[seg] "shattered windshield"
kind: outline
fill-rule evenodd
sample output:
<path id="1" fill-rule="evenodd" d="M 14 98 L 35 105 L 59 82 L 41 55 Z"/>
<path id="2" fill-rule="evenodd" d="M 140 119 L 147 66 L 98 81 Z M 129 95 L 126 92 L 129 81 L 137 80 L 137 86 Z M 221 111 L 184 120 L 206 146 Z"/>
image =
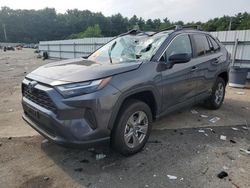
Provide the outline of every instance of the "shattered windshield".
<path id="1" fill-rule="evenodd" d="M 168 36 L 165 34 L 163 35 L 157 35 L 149 36 L 145 35 L 143 36 L 127 35 L 119 37 L 111 41 L 89 56 L 88 59 L 91 60 L 96 61 L 100 63 L 118 63 L 129 62 L 137 60 L 150 60 L 157 50 L 161 45 L 166 38 Z"/>

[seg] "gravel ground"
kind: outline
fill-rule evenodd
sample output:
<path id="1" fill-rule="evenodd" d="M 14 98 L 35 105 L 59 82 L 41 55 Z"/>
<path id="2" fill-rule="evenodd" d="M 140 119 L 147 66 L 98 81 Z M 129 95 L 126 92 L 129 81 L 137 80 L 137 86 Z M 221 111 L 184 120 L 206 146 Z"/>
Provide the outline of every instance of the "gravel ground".
<path id="1" fill-rule="evenodd" d="M 159 188 L 174 187 L 191 187 L 195 188 L 200 187 L 220 187 L 227 188 L 231 187 L 250 188 L 250 156 L 240 152 L 240 148 L 246 149 L 250 146 L 249 131 L 237 125 L 238 131 L 231 130 L 231 127 L 214 127 L 213 131 L 204 128 L 205 133 L 199 133 L 200 129 L 194 128 L 173 130 L 153 131 L 149 141 L 143 151 L 133 156 L 125 158 L 110 150 L 105 146 L 90 150 L 67 149 L 42 140 L 44 139 L 40 136 L 26 137 L 9 139 L 5 138 L 0 139 L 2 145 L 0 148 L 0 187 L 15 187 L 30 188 L 39 187 L 43 188 L 50 187 L 96 187 L 101 188 L 118 187 L 155 187 Z M 229 176 L 223 179 L 219 179 L 216 175 L 223 170 L 227 172 Z M 107 156 L 100 160 L 96 160 L 96 154 L 104 154 Z M 228 136 L 226 141 L 220 140 L 220 135 Z M 167 175 L 177 176 L 176 180 L 170 180 Z M 230 143 L 230 139 L 234 140 L 237 143 Z"/>
<path id="2" fill-rule="evenodd" d="M 141 153 L 127 158 L 123 157 L 112 151 L 106 146 L 90 150 L 69 149 L 60 147 L 46 141 L 25 123 L 21 118 L 22 111 L 20 102 L 21 98 L 20 83 L 27 73 L 40 66 L 54 60 L 45 60 L 38 59 L 31 49 L 25 49 L 18 51 L 5 53 L 0 51 L 0 149 L 0 186 L 5 188 L 12 187 L 81 187 L 196 187 L 235 187 L 246 188 L 250 187 L 250 156 L 240 152 L 240 148 L 248 149 L 250 145 L 250 132 L 244 127 L 250 123 L 250 90 L 228 88 L 224 104 L 220 110 L 210 111 L 198 106 L 187 108 L 171 114 L 154 123 L 154 128 L 149 142 Z M 216 175 L 223 170 L 230 175 L 221 180 Z M 106 154 L 105 159 L 96 160 L 96 154 Z M 221 119 L 215 123 L 208 122 L 213 116 Z M 174 180 L 170 180 L 167 175 L 172 175 L 178 178 Z M 220 135 L 228 136 L 225 141 L 220 139 Z M 237 132 L 231 128 L 236 126 Z"/>
<path id="3" fill-rule="evenodd" d="M 51 62 L 51 60 L 44 61 L 41 59 L 37 59 L 33 49 L 24 49 L 20 51 L 10 51 L 4 52 L 0 50 L 0 107 L 1 105 L 0 114 L 0 125 L 1 129 L 0 133 L 0 137 L 19 136 L 26 136 L 37 135 L 37 133 L 32 129 L 22 120 L 21 116 L 22 112 L 21 103 L 21 83 L 26 74 L 30 72 L 40 66 L 46 63 Z"/>

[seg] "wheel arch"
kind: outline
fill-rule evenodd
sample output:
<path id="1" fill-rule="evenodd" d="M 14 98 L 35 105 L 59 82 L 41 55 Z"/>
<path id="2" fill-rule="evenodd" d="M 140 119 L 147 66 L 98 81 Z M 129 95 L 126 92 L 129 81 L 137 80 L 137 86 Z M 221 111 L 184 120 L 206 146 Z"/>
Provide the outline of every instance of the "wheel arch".
<path id="1" fill-rule="evenodd" d="M 229 80 L 229 73 L 226 71 L 222 71 L 224 72 L 220 72 L 217 77 L 218 77 L 222 78 L 225 82 L 225 84 L 226 86 Z"/>
<path id="2" fill-rule="evenodd" d="M 118 99 L 112 111 L 111 117 L 109 122 L 108 127 L 111 131 L 112 130 L 117 119 L 117 116 L 120 111 L 122 107 L 127 101 L 131 99 L 136 99 L 145 102 L 150 108 L 152 113 L 153 119 L 155 119 L 157 115 L 158 113 L 159 115 L 160 105 L 160 94 L 157 92 L 156 92 L 154 87 L 153 86 L 151 87 L 146 87 L 140 88 L 130 91 L 123 93 Z"/>

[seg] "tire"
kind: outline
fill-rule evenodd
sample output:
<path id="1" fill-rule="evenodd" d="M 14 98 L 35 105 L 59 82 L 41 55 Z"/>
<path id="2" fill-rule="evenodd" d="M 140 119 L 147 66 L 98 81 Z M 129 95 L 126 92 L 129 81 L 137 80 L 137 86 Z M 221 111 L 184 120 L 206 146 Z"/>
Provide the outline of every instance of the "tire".
<path id="1" fill-rule="evenodd" d="M 205 107 L 209 109 L 215 110 L 220 108 L 223 103 L 225 94 L 225 82 L 223 78 L 219 77 L 216 80 L 214 85 L 212 89 L 212 93 L 210 97 L 204 101 Z"/>
<path id="2" fill-rule="evenodd" d="M 152 114 L 151 110 L 147 104 L 139 100 L 131 99 L 124 104 L 121 108 L 120 112 L 118 114 L 117 118 L 111 137 L 111 144 L 112 148 L 121 154 L 126 156 L 134 154 L 138 152 L 143 148 L 147 141 L 151 131 L 152 127 Z"/>

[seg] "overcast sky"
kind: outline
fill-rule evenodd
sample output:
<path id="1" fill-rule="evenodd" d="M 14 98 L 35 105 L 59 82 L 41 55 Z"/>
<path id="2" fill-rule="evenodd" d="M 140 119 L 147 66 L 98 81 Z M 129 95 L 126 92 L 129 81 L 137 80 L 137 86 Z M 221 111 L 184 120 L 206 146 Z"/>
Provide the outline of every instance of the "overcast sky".
<path id="1" fill-rule="evenodd" d="M 57 12 L 64 13 L 68 9 L 72 9 L 76 8 L 82 10 L 88 9 L 88 10 L 96 12 L 102 12 L 105 16 L 109 16 L 113 14 L 120 13 L 124 16 L 131 17 L 135 14 L 139 17 L 143 17 L 145 19 L 151 18 L 151 19 L 168 17 L 171 21 L 175 21 L 182 20 L 185 22 L 190 21 L 206 21 L 211 18 L 226 15 L 234 15 L 239 12 L 250 12 L 250 0 L 68 0 L 70 1 L 64 0 L 0 0 L 0 6 L 7 6 L 14 9 L 40 9 L 46 7 L 55 8 Z"/>

